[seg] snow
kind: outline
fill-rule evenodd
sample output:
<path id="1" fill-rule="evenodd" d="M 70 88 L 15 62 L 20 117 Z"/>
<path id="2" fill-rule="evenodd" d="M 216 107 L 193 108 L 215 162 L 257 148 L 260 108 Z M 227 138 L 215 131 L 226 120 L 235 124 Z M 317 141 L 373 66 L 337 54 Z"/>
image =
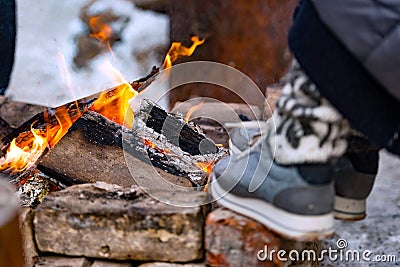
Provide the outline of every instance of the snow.
<path id="1" fill-rule="evenodd" d="M 87 68 L 76 69 L 73 64 L 73 57 L 76 51 L 75 36 L 84 30 L 84 26 L 79 17 L 79 11 L 90 1 L 76 0 L 61 1 L 57 0 L 41 0 L 31 1 L 17 0 L 17 17 L 18 25 L 16 55 L 10 85 L 7 91 L 7 95 L 15 100 L 55 107 L 62 104 L 100 91 L 109 88 L 118 83 L 112 75 L 107 75 L 102 68 L 108 60 L 129 82 L 145 75 L 151 70 L 151 66 L 162 64 L 152 57 L 148 65 L 144 67 L 135 59 L 134 54 L 152 47 L 169 44 L 169 21 L 167 15 L 141 10 L 135 7 L 129 0 L 98 0 L 89 10 L 94 13 L 111 7 L 116 14 L 129 16 L 130 20 L 122 34 L 122 40 L 113 47 L 114 57 L 108 52 L 100 55 L 93 59 Z"/>

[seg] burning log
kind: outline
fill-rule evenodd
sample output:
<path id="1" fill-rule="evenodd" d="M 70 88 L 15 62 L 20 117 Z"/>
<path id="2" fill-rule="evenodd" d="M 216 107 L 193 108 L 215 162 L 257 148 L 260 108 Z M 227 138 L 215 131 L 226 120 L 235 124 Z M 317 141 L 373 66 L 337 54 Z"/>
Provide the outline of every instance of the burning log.
<path id="1" fill-rule="evenodd" d="M 29 104 L 12 100 L 6 97 L 0 95 L 0 117 L 10 125 L 10 126 L 14 128 L 19 126 L 26 121 L 35 115 L 47 109 L 46 107 L 38 105 Z"/>
<path id="2" fill-rule="evenodd" d="M 112 89 L 103 92 L 96 98 L 91 97 L 86 101 L 72 103 L 53 109 L 49 109 L 36 115 L 2 139 L 1 151 L 6 154 L 0 160 L 0 171 L 9 175 L 9 181 L 19 182 L 32 174 L 41 158 L 60 141 L 76 121 L 85 114 L 89 114 L 83 120 L 88 124 L 96 117 L 95 121 L 102 127 L 109 125 L 113 122 L 120 124 L 109 127 L 117 139 L 115 144 L 122 152 L 122 133 L 126 132 L 130 137 L 127 147 L 131 154 L 144 159 L 165 171 L 187 177 L 197 185 L 206 185 L 207 177 L 213 160 L 204 160 L 213 156 L 205 157 L 199 154 L 202 149 L 210 155 L 216 153 L 218 149 L 211 150 L 213 144 L 204 137 L 199 137 L 194 130 L 177 120 L 172 119 L 170 128 L 174 129 L 179 125 L 189 138 L 194 138 L 194 140 L 180 138 L 179 132 L 176 141 L 183 142 L 183 148 L 175 142 L 170 143 L 172 147 L 179 147 L 168 151 L 180 152 L 175 156 L 165 156 L 167 151 L 160 151 L 154 143 L 121 126 L 124 122 L 126 114 L 134 116 L 129 106 L 129 101 L 154 80 L 159 70 L 154 67 L 149 76 L 132 83 L 127 82 L 118 71 L 110 66 L 110 70 L 118 77 L 122 84 Z M 169 68 L 178 57 L 191 55 L 197 46 L 205 42 L 197 37 L 192 37 L 193 45 L 189 48 L 183 46 L 179 43 L 173 43 L 164 61 L 163 68 Z M 41 169 L 59 177 L 67 177 L 66 181 L 71 183 L 82 182 L 87 182 L 87 180 L 81 181 L 71 174 L 72 178 L 68 176 L 62 166 L 57 165 L 59 159 L 66 159 L 77 160 L 72 156 L 77 154 L 71 153 L 67 156 L 61 151 L 58 159 L 48 166 L 44 160 Z M 161 116 L 159 123 L 163 123 L 169 118 L 174 118 L 159 110 L 159 114 L 153 117 Z M 98 181 L 98 176 L 92 173 L 86 178 L 90 181 Z M 117 157 L 118 166 L 125 166 L 123 157 Z M 90 109 L 105 117 L 97 116 L 86 113 Z M 83 173 L 87 173 L 88 164 L 79 170 Z M 93 166 L 101 170 L 105 164 Z M 93 133 L 90 127 L 81 127 Z M 84 132 L 78 131 L 78 135 L 85 136 Z M 174 140 L 167 135 L 167 142 Z M 75 141 L 68 148 L 80 143 Z M 94 145 L 102 144 L 95 139 Z M 78 140 L 79 136 L 69 140 Z M 124 180 L 125 185 L 132 185 Z M 152 126 L 157 127 L 157 122 Z M 197 149 L 195 145 L 200 145 Z M 57 155 L 54 151 L 53 155 Z"/>
<path id="3" fill-rule="evenodd" d="M 52 176 L 57 177 L 67 184 L 82 183 L 100 181 L 110 182 L 124 186 L 135 184 L 135 180 L 154 176 L 154 169 L 145 162 L 154 166 L 156 171 L 165 179 L 173 184 L 186 187 L 191 187 L 190 181 L 197 185 L 206 185 L 208 174 L 199 163 L 205 162 L 210 164 L 218 157 L 222 155 L 215 145 L 201 134 L 188 127 L 185 122 L 164 111 L 148 101 L 144 101 L 143 108 L 136 114 L 134 130 L 130 130 L 109 120 L 97 113 L 89 111 L 76 121 L 64 138 L 43 159 L 38 168 Z M 186 130 L 176 133 L 180 141 L 178 145 L 169 139 L 156 132 L 161 131 L 163 123 L 168 125 L 168 129 L 178 129 L 177 125 Z M 155 112 L 151 112 L 153 120 L 148 124 L 155 128 L 143 127 L 143 115 L 149 111 L 150 105 Z M 129 171 L 124 154 L 123 147 L 131 156 L 128 161 L 134 161 L 135 173 Z M 199 154 L 202 146 L 209 154 Z M 170 130 L 166 136 L 172 137 Z M 154 115 L 158 116 L 156 121 Z"/>
<path id="4" fill-rule="evenodd" d="M 145 126 L 154 130 L 159 134 L 163 134 L 167 140 L 176 146 L 179 146 L 182 150 L 191 154 L 191 155 L 208 154 L 214 154 L 218 152 L 218 149 L 212 141 L 208 139 L 186 123 L 183 117 L 180 117 L 173 114 L 167 114 L 167 112 L 151 102 L 152 101 L 144 100 L 141 106 L 141 108 L 137 116 L 135 116 L 135 121 L 139 126 L 139 122 L 144 122 Z M 138 126 L 138 130 L 144 127 Z"/>
<path id="5" fill-rule="evenodd" d="M 122 133 L 129 130 L 120 125 L 109 120 L 97 113 L 89 111 L 85 114 L 71 127 L 69 131 L 64 137 L 43 159 L 38 167 L 42 171 L 58 178 L 66 184 L 70 184 L 93 182 L 99 181 L 110 182 L 124 186 L 130 186 L 135 183 L 135 179 L 144 179 L 155 174 L 149 165 L 133 157 L 138 171 L 132 176 L 127 167 L 122 146 Z M 176 184 L 183 186 L 190 187 L 191 185 L 186 178 L 178 177 L 173 174 L 181 174 L 174 171 L 169 166 L 165 166 L 164 170 L 156 169 L 166 179 Z M 136 143 L 143 143 L 138 137 Z M 143 153 L 143 149 L 136 153 Z M 169 170 L 171 174 L 164 172 Z"/>
<path id="6" fill-rule="evenodd" d="M 62 138 L 69 128 L 83 113 L 86 109 L 87 103 L 80 104 L 76 103 L 70 103 L 54 109 L 49 109 L 34 116 L 17 128 L 10 134 L 3 138 L 1 151 L 6 154 L 0 161 L 0 171 L 9 175 L 9 180 L 15 182 L 19 182 L 30 174 L 35 169 L 36 165 L 40 158 Z"/>

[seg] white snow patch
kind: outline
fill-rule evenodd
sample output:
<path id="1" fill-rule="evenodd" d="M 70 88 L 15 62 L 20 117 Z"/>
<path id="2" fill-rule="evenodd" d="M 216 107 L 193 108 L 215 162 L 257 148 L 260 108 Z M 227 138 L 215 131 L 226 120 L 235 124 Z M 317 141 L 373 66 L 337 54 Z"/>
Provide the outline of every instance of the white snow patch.
<path id="1" fill-rule="evenodd" d="M 122 36 L 122 41 L 114 46 L 114 59 L 109 52 L 96 57 L 87 68 L 74 69 L 73 58 L 75 51 L 75 37 L 77 33 L 82 32 L 84 26 L 79 17 L 79 13 L 82 7 L 87 5 L 88 1 L 76 0 L 61 1 L 57 0 L 41 0 L 31 1 L 17 0 L 18 23 L 17 43 L 14 67 L 7 95 L 15 100 L 55 107 L 65 103 L 100 91 L 113 86 L 117 83 L 111 75 L 107 75 L 99 69 L 108 60 L 129 82 L 147 74 L 151 69 L 144 70 L 135 59 L 134 53 L 143 49 L 158 45 L 167 45 L 169 41 L 169 21 L 166 15 L 138 9 L 128 1 L 122 0 L 101 0 L 98 4 L 93 6 L 94 11 L 111 7 L 115 13 L 129 16 L 130 20 Z M 70 82 L 72 90 L 68 87 L 69 78 L 65 70 L 65 65 L 70 75 Z M 153 59 L 152 64 L 157 65 L 162 64 Z"/>

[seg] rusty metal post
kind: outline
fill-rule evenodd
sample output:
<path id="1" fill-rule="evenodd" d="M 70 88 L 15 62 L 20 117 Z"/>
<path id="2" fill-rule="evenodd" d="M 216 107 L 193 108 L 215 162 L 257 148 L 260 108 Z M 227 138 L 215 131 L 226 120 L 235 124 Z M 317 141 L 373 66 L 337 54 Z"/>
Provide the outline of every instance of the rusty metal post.
<path id="1" fill-rule="evenodd" d="M 290 60 L 290 54 L 287 48 L 287 33 L 291 23 L 294 9 L 298 0 L 222 0 L 214 1 L 192 0 L 168 0 L 170 19 L 170 35 L 171 41 L 180 41 L 187 45 L 192 35 L 196 35 L 207 39 L 205 43 L 197 49 L 191 57 L 182 59 L 186 61 L 207 60 L 223 63 L 234 67 L 248 75 L 260 88 L 264 92 L 267 85 L 277 82 L 285 71 Z M 173 90 L 170 95 L 170 104 L 196 96 L 208 96 L 228 102 L 241 102 L 236 96 L 219 87 L 201 84 L 181 86 L 178 90 Z"/>

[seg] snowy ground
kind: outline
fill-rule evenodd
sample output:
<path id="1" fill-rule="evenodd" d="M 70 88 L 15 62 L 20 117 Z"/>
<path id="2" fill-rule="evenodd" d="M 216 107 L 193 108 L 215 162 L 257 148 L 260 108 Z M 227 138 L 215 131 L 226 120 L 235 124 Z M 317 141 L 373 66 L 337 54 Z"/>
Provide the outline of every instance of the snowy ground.
<path id="1" fill-rule="evenodd" d="M 6 94 L 16 100 L 50 106 L 57 106 L 75 99 L 95 93 L 112 86 L 117 82 L 114 78 L 103 71 L 104 61 L 109 60 L 116 69 L 120 71 L 127 80 L 131 81 L 142 76 L 150 71 L 152 65 L 161 65 L 153 58 L 144 66 L 139 63 L 134 56 L 135 53 L 161 45 L 169 45 L 169 21 L 168 16 L 138 9 L 128 0 L 102 0 L 92 8 L 101 9 L 111 7 L 115 13 L 129 16 L 130 20 L 122 35 L 122 41 L 114 46 L 114 59 L 110 53 L 105 53 L 95 58 L 87 68 L 77 70 L 73 65 L 73 57 L 76 52 L 75 36 L 82 31 L 84 26 L 79 17 L 79 13 L 82 7 L 89 2 L 85 0 L 70 0 L 66 1 L 52 0 L 41 0 L 31 1 L 17 0 L 18 26 L 16 56 L 11 82 Z M 71 87 L 69 84 L 67 72 L 71 74 Z"/>

